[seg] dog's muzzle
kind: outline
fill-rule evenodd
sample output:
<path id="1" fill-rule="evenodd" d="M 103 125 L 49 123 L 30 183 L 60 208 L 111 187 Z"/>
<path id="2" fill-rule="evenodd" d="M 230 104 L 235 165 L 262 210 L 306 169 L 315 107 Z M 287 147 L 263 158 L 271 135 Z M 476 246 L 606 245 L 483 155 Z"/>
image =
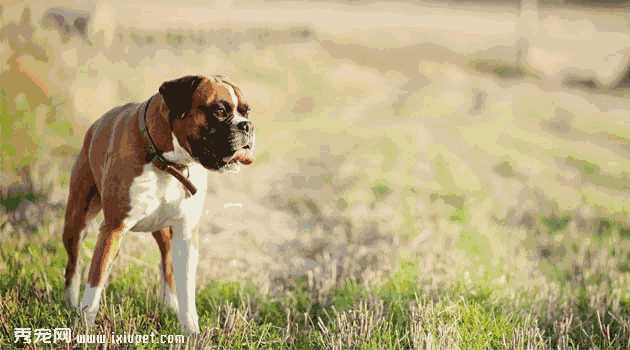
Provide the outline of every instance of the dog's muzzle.
<path id="1" fill-rule="evenodd" d="M 246 130 L 241 129 L 241 125 L 239 123 L 239 129 L 243 132 L 247 133 L 247 142 L 243 145 L 237 148 L 235 152 L 231 155 L 227 156 L 222 159 L 223 164 L 220 168 L 220 171 L 225 172 L 239 172 L 241 164 L 246 165 L 252 164 L 254 160 L 255 142 L 255 136 L 253 128 L 248 120 Z"/>

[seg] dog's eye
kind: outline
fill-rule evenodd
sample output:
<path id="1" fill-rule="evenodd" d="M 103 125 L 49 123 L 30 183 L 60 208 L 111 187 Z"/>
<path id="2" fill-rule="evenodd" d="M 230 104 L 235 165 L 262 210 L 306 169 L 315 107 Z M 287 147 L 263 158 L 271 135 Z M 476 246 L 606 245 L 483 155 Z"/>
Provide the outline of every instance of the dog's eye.
<path id="1" fill-rule="evenodd" d="M 227 113 L 226 108 L 221 105 L 220 105 L 215 109 L 214 114 L 219 117 L 225 117 Z"/>
<path id="2" fill-rule="evenodd" d="M 202 107 L 203 112 L 210 116 L 212 116 L 218 119 L 224 119 L 226 118 L 228 114 L 226 108 L 222 105 L 221 104 L 217 104 L 217 105 L 210 106 L 206 106 Z"/>
<path id="3" fill-rule="evenodd" d="M 251 109 L 250 109 L 249 105 L 242 105 L 238 107 L 238 111 L 242 116 L 247 117 Z"/>

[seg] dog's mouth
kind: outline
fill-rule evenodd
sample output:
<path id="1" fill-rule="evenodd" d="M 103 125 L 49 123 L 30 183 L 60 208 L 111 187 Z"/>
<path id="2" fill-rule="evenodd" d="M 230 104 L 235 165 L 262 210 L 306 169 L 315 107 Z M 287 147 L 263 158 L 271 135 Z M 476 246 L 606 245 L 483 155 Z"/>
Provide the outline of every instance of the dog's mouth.
<path id="1" fill-rule="evenodd" d="M 250 146 L 246 145 L 235 152 L 230 156 L 225 157 L 221 160 L 227 164 L 234 163 L 239 163 L 247 165 L 251 164 L 253 161 L 253 153 Z"/>
<path id="2" fill-rule="evenodd" d="M 254 160 L 253 151 L 249 145 L 246 145 L 233 153 L 232 155 L 224 157 L 220 162 L 219 167 L 220 172 L 239 172 L 241 164 L 246 165 L 251 164 Z"/>

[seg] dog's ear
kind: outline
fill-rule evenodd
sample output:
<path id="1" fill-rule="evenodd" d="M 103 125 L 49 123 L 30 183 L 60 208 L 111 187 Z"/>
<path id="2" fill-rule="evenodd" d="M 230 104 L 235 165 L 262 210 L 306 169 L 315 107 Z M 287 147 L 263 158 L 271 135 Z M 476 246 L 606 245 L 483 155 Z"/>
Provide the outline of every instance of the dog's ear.
<path id="1" fill-rule="evenodd" d="M 159 88 L 159 92 L 163 98 L 169 110 L 170 117 L 176 119 L 182 119 L 186 112 L 190 110 L 192 106 L 192 96 L 199 84 L 203 80 L 203 76 L 184 76 L 184 77 L 164 82 Z"/>

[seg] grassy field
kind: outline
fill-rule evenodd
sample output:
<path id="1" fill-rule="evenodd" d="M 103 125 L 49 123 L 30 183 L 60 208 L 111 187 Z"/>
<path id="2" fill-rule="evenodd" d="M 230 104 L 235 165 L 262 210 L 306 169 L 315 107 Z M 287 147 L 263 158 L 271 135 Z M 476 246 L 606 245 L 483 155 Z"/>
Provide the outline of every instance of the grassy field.
<path id="1" fill-rule="evenodd" d="M 197 303 L 202 334 L 179 346 L 202 348 L 393 349 L 581 348 L 630 349 L 630 162 L 630 92 L 625 88 L 609 91 L 549 83 L 499 57 L 487 59 L 489 51 L 444 29 L 444 47 L 412 41 L 413 13 L 426 9 L 419 5 L 395 4 L 385 17 L 390 24 L 352 30 L 341 25 L 326 27 L 329 3 L 268 5 L 269 25 L 253 9 L 239 17 L 237 2 L 213 4 L 228 17 L 208 25 L 176 30 L 172 17 L 156 24 L 165 5 L 159 1 L 139 24 L 121 20 L 113 33 L 92 33 L 89 41 L 76 36 L 66 38 L 36 25 L 42 8 L 33 7 L 33 25 L 20 25 L 21 8 L 6 7 L 1 14 L 0 65 L 0 163 L 0 349 L 12 347 L 15 327 L 47 328 L 70 327 L 74 334 L 181 334 L 175 315 L 159 303 L 159 251 L 149 234 L 128 234 L 117 261 L 94 328 L 86 329 L 75 312 L 63 304 L 63 271 L 66 259 L 60 236 L 70 165 L 88 125 L 113 105 L 146 99 L 165 80 L 189 73 L 224 74 L 239 84 L 250 101 L 257 130 L 257 162 L 235 175 L 210 174 L 206 211 L 201 224 Z M 484 24 L 478 39 L 505 25 L 494 11 L 471 21 Z M 340 17 L 360 23 L 360 16 L 379 18 L 378 5 L 361 6 L 357 13 L 338 11 Z M 95 241 L 97 219 L 83 243 L 82 266 L 87 266 Z M 101 8 L 97 22 L 107 29 L 108 12 Z M 439 9 L 430 6 L 426 15 L 441 19 Z M 463 10 L 453 13 L 459 21 L 471 14 Z M 241 18 L 237 31 L 229 24 L 231 18 Z M 311 10 L 312 18 L 288 15 Z M 288 16 L 272 17 L 275 9 Z M 512 46 L 499 52 L 517 52 Z"/>

